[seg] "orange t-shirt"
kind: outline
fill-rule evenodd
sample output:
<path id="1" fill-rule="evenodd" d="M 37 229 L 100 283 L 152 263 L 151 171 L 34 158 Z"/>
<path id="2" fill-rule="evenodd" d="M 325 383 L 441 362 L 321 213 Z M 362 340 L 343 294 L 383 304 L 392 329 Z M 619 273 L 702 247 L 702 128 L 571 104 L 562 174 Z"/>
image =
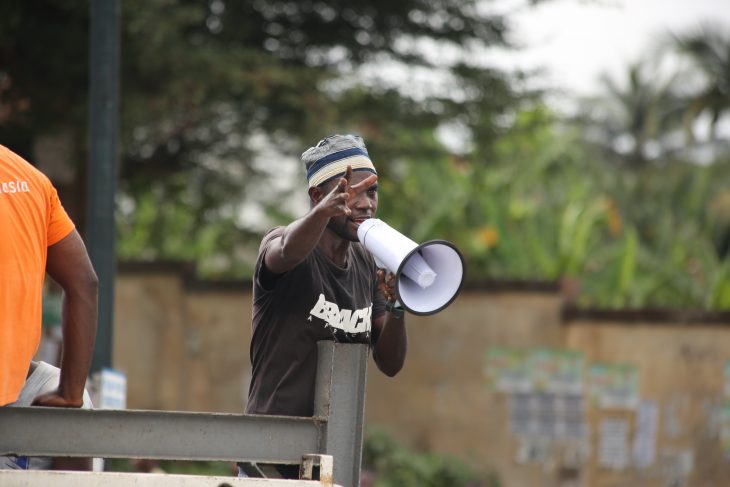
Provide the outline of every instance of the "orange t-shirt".
<path id="1" fill-rule="evenodd" d="M 47 247 L 56 243 L 70 234 L 74 226 L 61 204 L 56 191 L 47 177 L 19 156 L 0 144 L 0 406 L 15 401 L 24 384 L 29 366 L 39 344 L 41 332 L 42 300 L 42 290 L 45 274 Z"/>

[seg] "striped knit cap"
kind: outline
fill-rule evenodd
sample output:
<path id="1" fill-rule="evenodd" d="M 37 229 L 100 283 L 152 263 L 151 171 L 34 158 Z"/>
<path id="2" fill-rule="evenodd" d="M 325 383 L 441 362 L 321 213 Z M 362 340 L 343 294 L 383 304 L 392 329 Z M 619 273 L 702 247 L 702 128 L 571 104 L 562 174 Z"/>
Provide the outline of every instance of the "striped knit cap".
<path id="1" fill-rule="evenodd" d="M 302 154 L 301 158 L 305 165 L 307 172 L 307 177 L 309 188 L 319 186 L 333 179 L 344 175 L 348 165 L 352 167 L 353 172 L 364 171 L 377 174 L 374 166 L 370 159 L 364 143 L 360 136 L 348 134 L 344 135 L 336 134 L 324 138 L 315 146 L 310 148 Z"/>

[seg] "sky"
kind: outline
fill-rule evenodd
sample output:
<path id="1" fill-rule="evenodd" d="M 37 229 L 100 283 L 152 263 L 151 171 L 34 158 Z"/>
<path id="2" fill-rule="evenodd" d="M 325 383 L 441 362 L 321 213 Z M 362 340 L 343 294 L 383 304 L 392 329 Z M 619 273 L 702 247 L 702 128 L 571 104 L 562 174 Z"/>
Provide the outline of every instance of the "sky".
<path id="1" fill-rule="evenodd" d="M 712 20 L 730 29 L 730 0 L 552 0 L 532 8 L 525 8 L 522 0 L 500 0 L 501 7 L 513 23 L 516 39 L 526 47 L 521 52 L 513 53 L 498 62 L 521 67 L 544 66 L 547 70 L 545 81 L 554 87 L 578 94 L 595 94 L 598 85 L 597 81 L 602 72 L 614 77 L 619 76 L 631 62 L 635 61 L 667 32 L 684 33 Z"/>

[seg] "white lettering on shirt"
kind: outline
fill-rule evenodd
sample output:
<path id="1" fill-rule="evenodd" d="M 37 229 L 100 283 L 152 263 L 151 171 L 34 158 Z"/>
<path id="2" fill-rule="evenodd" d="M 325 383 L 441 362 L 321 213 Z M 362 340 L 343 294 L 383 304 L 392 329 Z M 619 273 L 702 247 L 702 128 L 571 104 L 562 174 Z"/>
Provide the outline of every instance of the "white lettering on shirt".
<path id="1" fill-rule="evenodd" d="M 340 309 L 336 303 L 328 302 L 325 298 L 324 294 L 320 294 L 318 300 L 314 306 L 310 311 L 310 321 L 312 316 L 322 319 L 330 326 L 334 328 L 340 329 L 348 333 L 356 333 L 369 332 L 371 328 L 372 304 L 368 307 L 356 310 Z"/>
<path id="2" fill-rule="evenodd" d="M 19 180 L 11 181 L 0 182 L 0 194 L 28 193 L 30 190 L 29 183 L 26 181 L 17 179 Z"/>

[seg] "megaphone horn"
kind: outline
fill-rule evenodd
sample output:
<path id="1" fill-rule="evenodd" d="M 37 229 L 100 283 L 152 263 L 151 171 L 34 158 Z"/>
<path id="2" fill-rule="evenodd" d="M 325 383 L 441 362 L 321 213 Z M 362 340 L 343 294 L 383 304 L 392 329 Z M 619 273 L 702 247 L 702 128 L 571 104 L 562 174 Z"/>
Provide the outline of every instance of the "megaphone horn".
<path id="1" fill-rule="evenodd" d="M 377 264 L 393 273 L 396 277 L 396 287 L 400 302 L 406 310 L 417 315 L 428 315 L 436 313 L 450 305 L 459 293 L 465 276 L 463 256 L 452 243 L 442 240 L 431 240 L 420 245 L 400 233 L 381 220 L 372 218 L 361 223 L 358 229 L 358 239 L 375 258 Z"/>

